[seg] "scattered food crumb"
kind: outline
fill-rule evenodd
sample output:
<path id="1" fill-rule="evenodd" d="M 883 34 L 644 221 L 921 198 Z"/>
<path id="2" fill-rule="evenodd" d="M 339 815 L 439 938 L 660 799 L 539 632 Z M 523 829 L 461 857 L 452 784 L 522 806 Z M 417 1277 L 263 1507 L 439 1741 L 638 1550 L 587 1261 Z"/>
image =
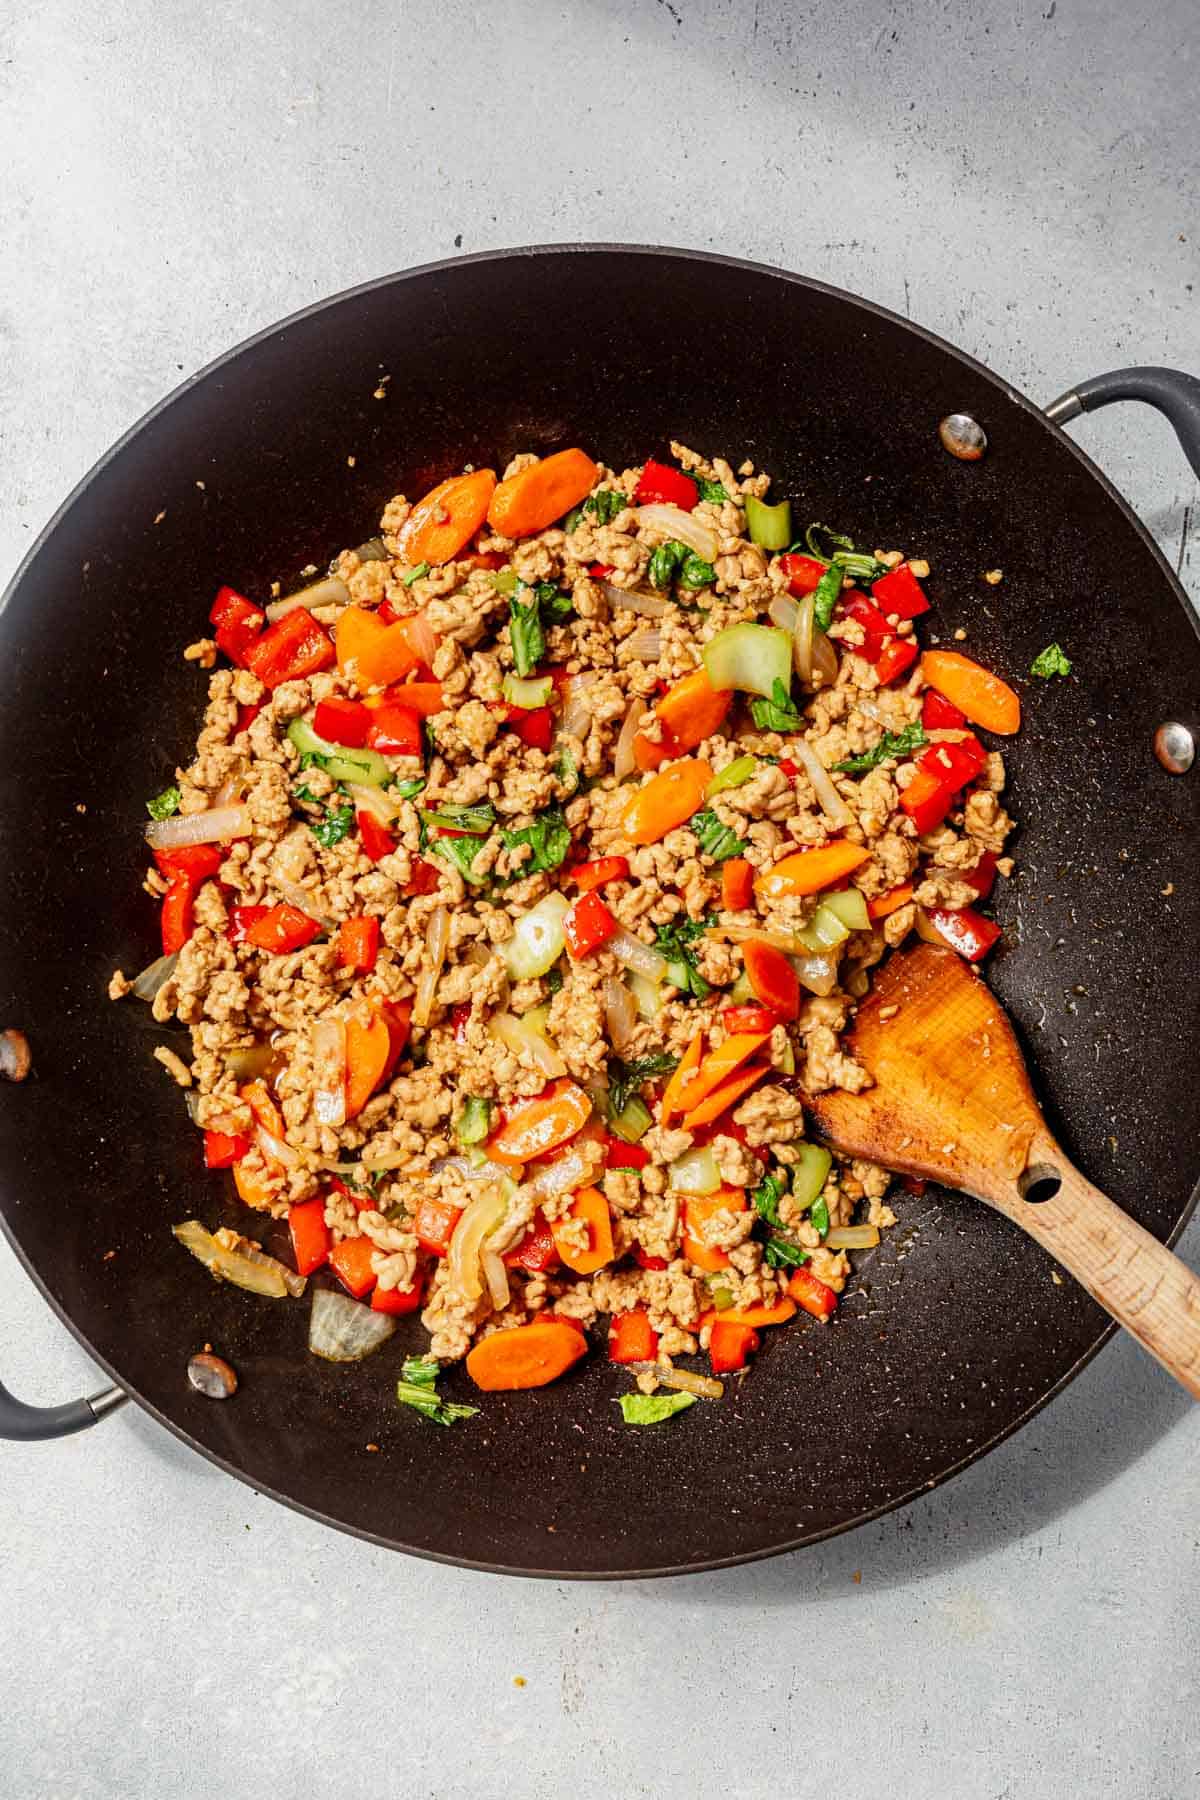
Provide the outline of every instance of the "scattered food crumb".
<path id="1" fill-rule="evenodd" d="M 373 393 L 373 397 L 378 400 L 384 400 L 387 396 L 387 387 L 391 379 L 391 375 L 384 375 L 380 380 L 379 384 Z"/>
<path id="2" fill-rule="evenodd" d="M 513 1686 L 520 1688 L 524 1688 L 527 1684 L 526 1677 L 519 1675 L 513 1676 Z"/>
<path id="3" fill-rule="evenodd" d="M 1118 1140 L 1116 1136 L 1111 1136 L 1110 1134 L 1108 1140 L 1112 1153 L 1116 1155 L 1118 1148 Z"/>
<path id="4" fill-rule="evenodd" d="M 1169 882 L 1160 891 L 1161 897 L 1169 897 L 1173 895 L 1174 891 L 1174 884 Z"/>
<path id="5" fill-rule="evenodd" d="M 76 803 L 75 809 L 78 814 L 85 814 L 87 810 L 86 803 Z"/>
<path id="6" fill-rule="evenodd" d="M 353 455 L 347 455 L 347 466 L 353 469 L 356 465 L 356 457 Z"/>
<path id="7" fill-rule="evenodd" d="M 190 1088 L 192 1084 L 192 1073 L 176 1052 L 164 1046 L 157 1046 L 153 1053 L 155 1059 L 171 1074 L 177 1085 L 183 1088 Z"/>
<path id="8" fill-rule="evenodd" d="M 281 584 L 277 581 L 273 581 L 270 585 L 271 593 L 273 598 L 279 597 L 281 590 Z"/>
<path id="9" fill-rule="evenodd" d="M 216 665 L 217 647 L 214 639 L 202 638 L 190 644 L 183 651 L 184 660 L 198 663 L 201 668 L 208 670 Z"/>
<path id="10" fill-rule="evenodd" d="M 965 641 L 967 637 L 967 633 L 965 628 L 959 627 L 953 633 L 954 640 L 960 642 Z"/>
<path id="11" fill-rule="evenodd" d="M 206 491 L 206 485 L 204 481 L 198 479 L 195 483 L 196 488 L 202 491 Z"/>
<path id="12" fill-rule="evenodd" d="M 852 1581 L 857 1585 L 861 1585 L 862 1579 L 862 1569 L 857 1569 L 852 1574 Z"/>
<path id="13" fill-rule="evenodd" d="M 107 992 L 110 1000 L 118 1000 L 128 994 L 132 989 L 133 984 L 124 974 L 122 970 L 118 968 L 113 971 L 109 982 Z"/>
<path id="14" fill-rule="evenodd" d="M 1064 1285 L 1061 1277 L 1057 1271 L 1051 1270 L 1051 1277 L 1054 1284 L 1060 1287 Z"/>
<path id="15" fill-rule="evenodd" d="M 103 1254 L 102 1260 L 106 1262 L 113 1259 L 117 1255 L 117 1251 L 114 1249 L 110 1249 Z"/>
<path id="16" fill-rule="evenodd" d="M 930 565 L 926 560 L 922 559 L 909 560 L 908 567 L 913 576 L 919 579 L 927 578 L 930 572 Z"/>
<path id="17" fill-rule="evenodd" d="M 380 1451 L 380 1445 L 375 1442 L 368 1442 L 365 1447 L 368 1452 L 377 1453 Z"/>
<path id="18" fill-rule="evenodd" d="M 15 1029 L 0 1030 L 0 1077 L 16 1083 L 22 1082 L 28 1077 L 31 1067 L 31 1055 L 29 1043 L 24 1033 Z"/>
<path id="19" fill-rule="evenodd" d="M 155 517 L 153 523 L 156 525 L 162 522 L 167 515 L 165 510 L 161 510 Z"/>
<path id="20" fill-rule="evenodd" d="M 984 581 L 990 585 L 997 586 L 1003 581 L 1003 573 L 1002 569 L 997 568 L 989 570 L 984 573 Z"/>
<path id="21" fill-rule="evenodd" d="M 883 1020 L 889 1019 L 897 1014 L 900 1010 L 898 1005 L 892 1004 L 880 1008 L 879 1017 Z"/>
<path id="22" fill-rule="evenodd" d="M 310 562 L 301 571 L 301 578 L 307 578 L 317 574 L 317 565 Z"/>

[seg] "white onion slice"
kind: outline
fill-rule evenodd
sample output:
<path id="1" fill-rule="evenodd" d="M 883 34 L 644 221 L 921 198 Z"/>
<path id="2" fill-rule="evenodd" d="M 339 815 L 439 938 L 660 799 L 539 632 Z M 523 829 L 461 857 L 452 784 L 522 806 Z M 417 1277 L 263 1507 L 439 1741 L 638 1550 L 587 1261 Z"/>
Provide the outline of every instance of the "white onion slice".
<path id="1" fill-rule="evenodd" d="M 648 663 L 658 662 L 662 652 L 663 639 L 661 630 L 648 627 L 639 630 L 623 642 L 622 649 L 631 659 Z"/>
<path id="2" fill-rule="evenodd" d="M 718 542 L 716 534 L 692 514 L 670 505 L 655 503 L 634 509 L 640 526 L 663 534 L 664 538 L 676 540 L 685 544 L 705 560 L 712 563 L 717 556 Z"/>
<path id="3" fill-rule="evenodd" d="M 250 835 L 252 830 L 251 814 L 243 803 L 222 807 L 213 807 L 201 812 L 174 816 L 168 819 L 151 821 L 145 828 L 145 839 L 150 848 L 165 850 L 215 842 L 222 842 Z"/>
<path id="4" fill-rule="evenodd" d="M 248 1262 L 268 1271 L 279 1271 L 289 1294 L 295 1299 L 302 1296 L 308 1284 L 307 1279 L 264 1251 L 255 1243 L 229 1228 L 222 1227 L 213 1234 L 215 1242 L 224 1250 L 242 1257 Z"/>
<path id="5" fill-rule="evenodd" d="M 490 1185 L 469 1201 L 453 1231 L 447 1258 L 448 1282 L 470 1300 L 479 1299 L 483 1290 L 480 1254 L 485 1237 L 497 1228 L 507 1212 L 508 1198 L 499 1185 Z"/>
<path id="6" fill-rule="evenodd" d="M 594 1167 L 594 1161 L 588 1159 L 577 1149 L 572 1149 L 540 1169 L 523 1185 L 541 1200 L 587 1185 L 590 1174 Z"/>
<path id="7" fill-rule="evenodd" d="M 724 917 L 708 928 L 713 936 L 733 942 L 743 943 L 752 940 L 758 940 L 789 955 L 795 954 L 802 948 L 794 934 L 762 927 L 756 923 L 746 923 Z"/>
<path id="8" fill-rule="evenodd" d="M 431 664 L 441 640 L 429 623 L 424 613 L 415 613 L 404 617 L 404 635 L 413 652 L 427 665 Z"/>
<path id="9" fill-rule="evenodd" d="M 227 777 L 213 796 L 211 805 L 213 809 L 221 809 L 240 800 L 247 780 L 247 773 L 242 767 Z"/>
<path id="10" fill-rule="evenodd" d="M 654 1374 L 661 1386 L 681 1391 L 692 1393 L 704 1398 L 721 1399 L 725 1390 L 724 1383 L 713 1377 L 702 1376 L 658 1362 L 639 1362 L 627 1365 L 628 1371 L 633 1374 L 646 1372 Z"/>
<path id="11" fill-rule="evenodd" d="M 515 1191 L 512 1168 L 495 1163 L 484 1157 L 474 1163 L 462 1154 L 442 1158 L 430 1166 L 436 1175 L 446 1171 L 456 1174 L 462 1181 L 471 1182 L 487 1180 L 499 1183 L 506 1194 Z M 364 1166 L 375 1167 L 380 1165 L 364 1157 Z"/>
<path id="12" fill-rule="evenodd" d="M 591 722 L 591 713 L 586 700 L 587 689 L 596 681 L 595 675 L 575 675 L 567 678 L 562 685 L 563 710 L 559 728 L 563 733 L 583 740 L 587 738 Z"/>
<path id="13" fill-rule="evenodd" d="M 388 1340 L 396 1329 L 396 1317 L 378 1312 L 346 1295 L 330 1289 L 315 1289 L 312 1298 L 308 1342 L 310 1352 L 332 1362 L 346 1363 L 361 1361 Z"/>
<path id="14" fill-rule="evenodd" d="M 631 612 L 639 616 L 657 620 L 666 616 L 670 610 L 670 603 L 660 595 L 638 591 L 626 590 L 605 581 L 600 584 L 611 606 Z"/>
<path id="15" fill-rule="evenodd" d="M 798 757 L 810 778 L 818 801 L 825 815 L 839 828 L 851 824 L 853 815 L 835 787 L 829 774 L 810 744 L 803 739 L 795 739 L 793 743 Z"/>
<path id="16" fill-rule="evenodd" d="M 868 1224 L 832 1228 L 825 1238 L 825 1247 L 832 1249 L 859 1249 L 875 1247 L 880 1241 L 880 1233 L 878 1227 Z"/>
<path id="17" fill-rule="evenodd" d="M 333 1014 L 328 1014 L 318 1020 L 312 1031 L 312 1051 L 314 1070 L 318 1083 L 314 1091 L 314 1113 L 319 1124 L 336 1127 L 343 1125 L 346 1118 L 345 1084 L 346 1080 L 346 1028 L 344 1020 Z"/>
<path id="18" fill-rule="evenodd" d="M 428 919 L 426 938 L 426 963 L 416 985 L 412 1018 L 413 1025 L 422 1028 L 428 1025 L 449 942 L 450 918 L 448 910 L 443 906 L 437 906 Z"/>
<path id="19" fill-rule="evenodd" d="M 777 595 L 772 600 L 768 609 L 768 614 L 773 624 L 793 633 L 795 628 L 798 606 L 796 601 L 788 595 Z"/>
<path id="20" fill-rule="evenodd" d="M 382 825 L 390 825 L 401 812 L 401 802 L 380 788 L 356 783 L 344 783 L 345 789 L 356 811 L 366 811 Z"/>
<path id="21" fill-rule="evenodd" d="M 260 1125 L 256 1125 L 253 1136 L 256 1142 L 266 1158 L 290 1169 L 299 1166 L 301 1160 L 298 1152 L 282 1139 L 275 1136 Z"/>
<path id="22" fill-rule="evenodd" d="M 351 595 L 346 585 L 339 577 L 331 576 L 294 593 L 269 603 L 265 609 L 268 620 L 274 622 L 301 608 L 312 609 L 331 605 L 348 606 L 351 601 Z"/>
<path id="23" fill-rule="evenodd" d="M 667 960 L 660 952 L 645 944 L 630 932 L 622 928 L 609 938 L 605 946 L 623 966 L 658 984 L 666 978 Z"/>
<path id="24" fill-rule="evenodd" d="M 139 974 L 132 984 L 132 991 L 137 998 L 146 1002 L 152 1002 L 162 987 L 173 973 L 178 962 L 179 952 L 176 951 L 158 958 Z"/>
<path id="25" fill-rule="evenodd" d="M 603 995 L 607 1036 L 612 1047 L 618 1051 L 622 1050 L 631 1038 L 638 1022 L 638 1009 L 635 997 L 622 980 L 609 976 L 603 983 Z"/>
<path id="26" fill-rule="evenodd" d="M 510 1013 L 502 1012 L 494 1015 L 489 1022 L 488 1031 L 520 1061 L 533 1067 L 549 1079 L 565 1075 L 567 1070 L 564 1060 L 549 1039 L 526 1019 L 518 1018 Z"/>
<path id="27" fill-rule="evenodd" d="M 336 930 L 336 922 L 327 916 L 319 914 L 314 907 L 313 896 L 300 885 L 286 878 L 272 876 L 274 887 L 284 901 L 318 922 L 328 931 Z"/>
<path id="28" fill-rule="evenodd" d="M 228 1249 L 197 1220 L 193 1219 L 172 1227 L 173 1236 L 215 1276 L 247 1291 L 267 1297 L 280 1298 L 288 1294 L 283 1265 L 270 1258 L 252 1260 L 240 1252 Z"/>
<path id="29" fill-rule="evenodd" d="M 647 710 L 647 701 L 643 698 L 635 696 L 629 703 L 616 744 L 614 760 L 614 774 L 619 782 L 636 769 L 633 745 L 639 728 Z"/>
<path id="30" fill-rule="evenodd" d="M 480 1259 L 483 1274 L 487 1284 L 494 1309 L 499 1312 L 509 1305 L 510 1291 L 507 1271 L 499 1253 L 485 1245 L 481 1250 Z"/>
<path id="31" fill-rule="evenodd" d="M 800 983 L 808 991 L 820 997 L 826 997 L 832 993 L 838 982 L 838 961 L 836 956 L 828 953 L 814 953 L 795 956 L 792 961 Z"/>

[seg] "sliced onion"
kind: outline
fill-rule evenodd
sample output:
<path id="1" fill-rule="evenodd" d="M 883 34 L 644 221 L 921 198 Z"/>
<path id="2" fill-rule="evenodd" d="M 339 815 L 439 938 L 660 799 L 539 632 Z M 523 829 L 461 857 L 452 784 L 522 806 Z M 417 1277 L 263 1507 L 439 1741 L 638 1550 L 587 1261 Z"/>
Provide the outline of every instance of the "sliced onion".
<path id="1" fill-rule="evenodd" d="M 837 826 L 843 827 L 852 823 L 853 815 L 835 787 L 829 774 L 810 744 L 803 739 L 797 739 L 792 741 L 798 757 L 803 764 L 812 784 L 818 801 L 825 815 Z"/>
<path id="2" fill-rule="evenodd" d="M 364 1153 L 361 1162 L 361 1169 L 382 1172 L 403 1167 L 412 1160 L 412 1152 L 397 1149 L 393 1151 L 383 1151 L 373 1154 Z M 359 1166 L 324 1163 L 323 1166 L 339 1173 L 350 1172 L 357 1175 Z"/>
<path id="3" fill-rule="evenodd" d="M 859 1249 L 875 1247 L 880 1241 L 880 1233 L 878 1227 L 870 1224 L 861 1224 L 834 1228 L 829 1231 L 825 1239 L 825 1247 L 831 1249 Z"/>
<path id="4" fill-rule="evenodd" d="M 247 778 L 246 769 L 240 768 L 227 777 L 213 796 L 211 805 L 215 809 L 221 809 L 240 800 Z"/>
<path id="5" fill-rule="evenodd" d="M 479 1259 L 484 1239 L 499 1226 L 508 1209 L 508 1198 L 499 1185 L 490 1185 L 469 1201 L 453 1231 L 447 1258 L 447 1274 L 449 1283 L 469 1299 L 478 1299 L 484 1291 Z"/>
<path id="6" fill-rule="evenodd" d="M 462 1154 L 439 1159 L 431 1167 L 433 1173 L 451 1172 L 467 1183 L 487 1180 L 498 1183 L 503 1191 L 510 1196 L 515 1190 L 512 1168 L 491 1161 L 483 1156 L 475 1163 Z M 375 1167 L 379 1165 L 364 1158 L 364 1166 Z"/>
<path id="7" fill-rule="evenodd" d="M 271 1073 L 280 1060 L 279 1052 L 271 1044 L 258 1044 L 232 1051 L 226 1057 L 227 1072 L 240 1082 L 250 1081 Z"/>
<path id="8" fill-rule="evenodd" d="M 638 1009 L 635 997 L 622 980 L 609 976 L 603 983 L 603 995 L 607 1036 L 611 1046 L 619 1052 L 629 1041 L 638 1023 Z"/>
<path id="9" fill-rule="evenodd" d="M 179 951 L 158 958 L 139 974 L 132 984 L 132 991 L 136 997 L 146 1002 L 152 1002 L 174 971 L 178 962 Z"/>
<path id="10" fill-rule="evenodd" d="M 489 1291 L 493 1306 L 496 1311 L 501 1311 L 509 1305 L 510 1293 L 507 1271 L 499 1252 L 484 1245 L 480 1253 L 481 1266 Z"/>
<path id="11" fill-rule="evenodd" d="M 390 560 L 390 553 L 384 540 L 380 535 L 366 541 L 355 549 L 354 553 L 357 557 L 360 563 Z"/>
<path id="12" fill-rule="evenodd" d="M 820 997 L 826 997 L 833 992 L 838 982 L 838 958 L 834 955 L 822 952 L 801 955 L 793 957 L 793 966 L 801 984 L 808 991 Z"/>
<path id="13" fill-rule="evenodd" d="M 286 878 L 272 876 L 273 886 L 284 901 L 318 922 L 327 931 L 336 930 L 336 921 L 315 911 L 313 895 L 298 884 Z"/>
<path id="14" fill-rule="evenodd" d="M 447 909 L 439 904 L 429 916 L 426 934 L 426 964 L 416 984 L 412 1020 L 413 1025 L 423 1028 L 428 1025 L 433 1008 L 437 985 L 441 975 L 449 943 L 450 917 Z"/>
<path id="15" fill-rule="evenodd" d="M 537 1171 L 524 1185 L 540 1199 L 545 1199 L 586 1185 L 595 1165 L 595 1159 L 586 1158 L 579 1149 L 572 1149 Z"/>
<path id="16" fill-rule="evenodd" d="M 610 605 L 650 619 L 660 619 L 667 615 L 671 604 L 660 595 L 638 591 L 626 590 L 605 581 L 600 584 Z"/>
<path id="17" fill-rule="evenodd" d="M 586 701 L 587 690 L 596 680 L 595 675 L 575 675 L 567 678 L 562 687 L 563 711 L 559 726 L 563 733 L 583 740 L 587 738 L 591 722 L 591 713 Z"/>
<path id="18" fill-rule="evenodd" d="M 289 1292 L 283 1266 L 273 1258 L 262 1256 L 253 1260 L 240 1251 L 227 1248 L 196 1219 L 172 1227 L 173 1236 L 194 1256 L 208 1268 L 215 1278 L 225 1280 L 247 1291 L 274 1298 L 285 1297 Z"/>
<path id="19" fill-rule="evenodd" d="M 667 960 L 659 951 L 645 944 L 633 934 L 622 928 L 610 937 L 605 946 L 615 957 L 620 964 L 653 982 L 660 983 L 665 979 L 667 971 Z"/>
<path id="20" fill-rule="evenodd" d="M 643 698 L 635 696 L 629 702 L 615 748 L 614 773 L 619 782 L 635 770 L 634 740 L 647 710 L 648 702 Z"/>
<path id="21" fill-rule="evenodd" d="M 331 605 L 348 606 L 351 601 L 351 595 L 345 583 L 338 576 L 330 576 L 297 592 L 269 603 L 265 609 L 268 620 L 274 622 L 301 608 L 312 609 Z"/>
<path id="22" fill-rule="evenodd" d="M 663 637 L 660 629 L 649 627 L 639 630 L 626 640 L 621 647 L 626 654 L 634 660 L 649 663 L 657 662 L 662 654 Z"/>
<path id="23" fill-rule="evenodd" d="M 405 638 L 412 651 L 427 665 L 431 665 L 441 641 L 423 612 L 406 615 L 403 621 Z"/>
<path id="24" fill-rule="evenodd" d="M 255 1141 L 265 1157 L 279 1165 L 289 1168 L 299 1167 L 301 1159 L 299 1153 L 282 1139 L 275 1136 L 260 1125 L 256 1125 L 253 1133 Z"/>
<path id="25" fill-rule="evenodd" d="M 356 811 L 368 811 L 381 825 L 390 825 L 401 812 L 401 802 L 380 788 L 356 783 L 344 783 L 344 787 Z"/>
<path id="26" fill-rule="evenodd" d="M 640 526 L 663 534 L 664 538 L 681 541 L 709 563 L 714 562 L 718 548 L 718 539 L 715 533 L 692 514 L 668 504 L 650 504 L 634 509 Z"/>
<path id="27" fill-rule="evenodd" d="M 627 1365 L 630 1373 L 651 1372 L 662 1386 L 712 1399 L 722 1399 L 725 1390 L 724 1383 L 713 1377 L 702 1376 L 658 1362 L 640 1362 Z"/>
<path id="28" fill-rule="evenodd" d="M 760 941 L 789 955 L 796 954 L 802 948 L 795 934 L 763 927 L 754 923 L 747 923 L 720 917 L 717 923 L 709 927 L 711 935 L 733 942 L 743 943 L 753 940 Z"/>
<path id="29" fill-rule="evenodd" d="M 314 1090 L 314 1113 L 319 1124 L 338 1127 L 346 1122 L 346 1062 L 347 1046 L 345 1021 L 335 1014 L 326 1014 L 317 1021 L 312 1032 L 312 1052 L 314 1069 L 322 1083 Z"/>
<path id="30" fill-rule="evenodd" d="M 195 1089 L 186 1089 L 184 1093 L 184 1100 L 189 1119 L 193 1125 L 198 1125 L 201 1102 L 201 1097 Z"/>
<path id="31" fill-rule="evenodd" d="M 812 663 L 812 685 L 816 687 L 822 685 L 833 685 L 837 682 L 840 666 L 836 649 L 827 635 L 817 627 L 813 634 Z"/>
<path id="32" fill-rule="evenodd" d="M 223 1250 L 240 1255 L 249 1262 L 267 1270 L 279 1270 L 288 1292 L 294 1298 L 301 1298 L 307 1286 L 307 1279 L 261 1249 L 257 1244 L 229 1228 L 222 1227 L 213 1234 L 215 1240 Z"/>
<path id="33" fill-rule="evenodd" d="M 788 595 L 777 595 L 772 600 L 768 609 L 768 615 L 773 623 L 793 634 L 794 632 L 798 610 L 798 603 Z"/>
<path id="34" fill-rule="evenodd" d="M 310 1352 L 331 1362 L 346 1363 L 361 1361 L 388 1340 L 396 1329 L 396 1317 L 379 1312 L 332 1289 L 315 1289 L 312 1298 L 308 1342 Z"/>
<path id="35" fill-rule="evenodd" d="M 241 803 L 223 807 L 213 807 L 201 812 L 152 821 L 145 828 L 145 839 L 150 848 L 164 850 L 214 842 L 222 842 L 251 835 L 252 821 L 248 808 Z"/>
<path id="36" fill-rule="evenodd" d="M 518 1018 L 506 1011 L 493 1015 L 488 1027 L 490 1034 L 523 1063 L 531 1066 L 550 1079 L 565 1075 L 567 1070 L 564 1060 L 549 1039 L 526 1019 Z"/>
<path id="37" fill-rule="evenodd" d="M 706 1195 L 716 1192 L 722 1185 L 722 1179 L 710 1145 L 690 1149 L 672 1163 L 669 1170 L 670 1187 L 677 1192 L 692 1195 Z"/>

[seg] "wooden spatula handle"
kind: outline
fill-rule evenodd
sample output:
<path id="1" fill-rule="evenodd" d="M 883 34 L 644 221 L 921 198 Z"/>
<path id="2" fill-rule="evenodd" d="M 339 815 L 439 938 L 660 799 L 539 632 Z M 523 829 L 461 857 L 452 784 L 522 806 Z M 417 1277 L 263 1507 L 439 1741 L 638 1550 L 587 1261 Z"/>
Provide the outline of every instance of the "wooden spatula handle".
<path id="1" fill-rule="evenodd" d="M 1053 1170 L 1062 1180 L 1057 1194 L 1039 1203 L 1019 1200 L 1003 1209 L 1061 1263 L 1064 1268 L 1196 1398 L 1200 1400 L 1200 1279 L 1179 1259 L 1075 1169 L 1052 1138 L 1033 1145 L 1026 1177 Z M 1037 1194 L 1036 1182 L 1026 1190 Z"/>

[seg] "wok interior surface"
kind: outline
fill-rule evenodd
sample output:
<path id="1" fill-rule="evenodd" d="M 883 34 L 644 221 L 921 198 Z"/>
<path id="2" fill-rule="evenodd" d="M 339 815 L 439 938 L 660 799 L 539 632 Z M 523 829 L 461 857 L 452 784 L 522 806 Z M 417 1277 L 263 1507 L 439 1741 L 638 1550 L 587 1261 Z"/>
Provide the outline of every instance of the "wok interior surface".
<path id="1" fill-rule="evenodd" d="M 989 973 L 1018 1026 L 1052 1127 L 1087 1174 L 1160 1238 L 1182 1227 L 1200 1157 L 1197 1009 L 1185 975 L 1200 936 L 1197 781 L 1165 776 L 1150 753 L 1154 725 L 1197 705 L 1198 640 L 1160 555 L 1084 458 L 995 377 L 903 321 L 817 285 L 738 263 L 672 253 L 581 248 L 464 259 L 356 290 L 243 346 L 165 404 L 90 477 L 24 568 L 0 622 L 0 860 L 6 872 L 0 1021 L 30 1034 L 37 1078 L 0 1093 L 0 1197 L 8 1233 L 55 1306 L 96 1356 L 161 1419 L 255 1486 L 354 1531 L 425 1554 L 532 1573 L 595 1575 L 689 1569 L 766 1553 L 847 1527 L 934 1483 L 1022 1421 L 1103 1338 L 1106 1317 L 1017 1230 L 982 1206 L 935 1189 L 897 1201 L 900 1223 L 859 1266 L 833 1323 L 777 1330 L 728 1398 L 654 1430 L 625 1427 L 614 1400 L 628 1382 L 596 1354 L 544 1392 L 487 1396 L 475 1421 L 440 1432 L 393 1401 L 400 1362 L 425 1336 L 411 1320 L 364 1366 L 336 1369 L 306 1354 L 307 1303 L 269 1302 L 216 1285 L 171 1239 L 172 1221 L 245 1222 L 226 1177 L 207 1175 L 179 1093 L 150 1055 L 166 1035 L 136 1001 L 106 1002 L 111 969 L 136 972 L 156 955 L 156 909 L 140 889 L 144 803 L 190 754 L 207 681 L 179 653 L 200 634 L 219 582 L 258 596 L 372 534 L 391 494 L 415 495 L 460 466 L 579 443 L 618 468 L 665 450 L 671 438 L 768 469 L 799 523 L 828 522 L 869 548 L 899 546 L 932 562 L 930 636 L 967 628 L 966 650 L 1022 687 L 1027 724 L 1007 750 L 1019 872 L 996 903 L 1006 936 Z M 237 1400 L 214 1406 L 187 1386 L 186 1361 L 207 1340 L 240 1371 Z M 938 445 L 937 422 L 953 410 L 974 414 L 991 442 L 982 463 L 956 463 Z M 1019 680 L 1051 638 L 1076 660 L 1071 681 Z M 462 1371 L 442 1381 L 449 1394 L 472 1397 Z"/>

